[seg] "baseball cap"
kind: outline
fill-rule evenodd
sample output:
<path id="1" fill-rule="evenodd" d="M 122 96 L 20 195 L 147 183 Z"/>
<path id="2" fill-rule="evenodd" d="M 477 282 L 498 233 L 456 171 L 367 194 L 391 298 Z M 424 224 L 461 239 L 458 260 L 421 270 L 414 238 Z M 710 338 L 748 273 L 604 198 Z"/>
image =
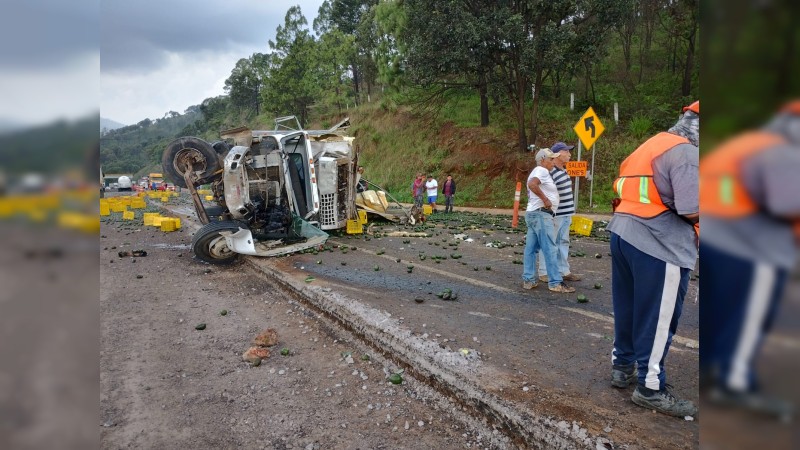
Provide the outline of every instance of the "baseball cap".
<path id="1" fill-rule="evenodd" d="M 558 155 L 557 153 L 553 153 L 550 149 L 546 148 L 543 148 L 536 153 L 535 159 L 537 163 L 541 162 L 543 159 L 548 158 L 552 159 L 557 157 Z"/>
<path id="2" fill-rule="evenodd" d="M 561 151 L 567 151 L 571 150 L 575 147 L 574 146 L 565 144 L 564 142 L 556 142 L 551 148 L 551 152 L 557 153 Z"/>

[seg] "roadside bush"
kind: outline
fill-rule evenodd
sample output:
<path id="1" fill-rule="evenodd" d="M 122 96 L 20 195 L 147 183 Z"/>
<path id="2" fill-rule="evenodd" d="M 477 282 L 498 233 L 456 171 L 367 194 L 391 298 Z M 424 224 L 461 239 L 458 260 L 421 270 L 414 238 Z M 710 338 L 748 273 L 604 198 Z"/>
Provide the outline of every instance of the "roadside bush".
<path id="1" fill-rule="evenodd" d="M 634 137 L 638 139 L 642 139 L 649 135 L 651 130 L 653 127 L 653 123 L 652 119 L 648 116 L 640 113 L 637 113 L 630 121 L 628 125 L 628 130 Z"/>

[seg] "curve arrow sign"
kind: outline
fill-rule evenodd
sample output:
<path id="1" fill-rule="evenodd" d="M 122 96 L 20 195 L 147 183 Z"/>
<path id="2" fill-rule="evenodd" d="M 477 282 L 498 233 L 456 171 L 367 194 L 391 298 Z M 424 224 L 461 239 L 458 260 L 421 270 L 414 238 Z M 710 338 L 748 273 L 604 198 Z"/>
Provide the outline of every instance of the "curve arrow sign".
<path id="1" fill-rule="evenodd" d="M 587 117 L 584 121 L 585 130 L 588 131 L 591 129 L 591 137 L 594 138 L 595 136 L 595 126 L 593 122 L 594 118 L 595 117 Z"/>

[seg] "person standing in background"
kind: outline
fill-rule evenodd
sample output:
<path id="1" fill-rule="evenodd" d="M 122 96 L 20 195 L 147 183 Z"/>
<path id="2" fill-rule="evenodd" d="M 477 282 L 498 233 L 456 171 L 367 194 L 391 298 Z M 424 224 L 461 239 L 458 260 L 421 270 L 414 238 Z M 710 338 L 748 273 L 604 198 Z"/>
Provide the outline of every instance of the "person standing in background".
<path id="1" fill-rule="evenodd" d="M 417 173 L 416 177 L 412 185 L 412 196 L 414 200 L 414 206 L 421 208 L 423 204 L 424 190 L 424 177 L 422 173 Z"/>
<path id="2" fill-rule="evenodd" d="M 445 212 L 450 214 L 453 210 L 453 198 L 456 192 L 456 184 L 451 175 L 447 175 L 447 178 L 443 186 L 443 190 L 442 191 L 445 196 L 446 200 Z"/>
<path id="3" fill-rule="evenodd" d="M 432 209 L 432 213 L 436 213 L 436 202 L 438 194 L 438 183 L 436 179 L 432 175 L 428 175 L 427 182 L 425 183 L 425 187 L 427 194 L 427 198 L 428 202 Z"/>
<path id="4" fill-rule="evenodd" d="M 557 155 L 546 148 L 541 150 L 535 155 L 536 165 L 527 179 L 528 195 L 528 202 L 525 215 L 525 220 L 527 228 L 526 241 L 523 259 L 523 289 L 529 290 L 537 287 L 536 272 L 537 251 L 541 250 L 545 258 L 545 264 L 548 275 L 548 287 L 551 292 L 566 293 L 575 292 L 575 289 L 564 284 L 558 271 L 556 256 L 557 251 L 554 239 L 554 210 L 558 208 L 559 198 L 557 190 L 550 173 Z"/>
<path id="5" fill-rule="evenodd" d="M 557 188 L 559 196 L 559 204 L 554 216 L 555 236 L 555 241 L 557 248 L 557 258 L 559 270 L 564 281 L 580 281 L 583 276 L 571 273 L 568 259 L 569 255 L 570 237 L 569 232 L 575 210 L 574 199 L 571 180 L 565 169 L 565 165 L 571 159 L 571 150 L 575 146 L 569 146 L 563 142 L 556 142 L 551 148 L 552 152 L 559 156 L 553 160 L 554 166 L 550 173 Z M 544 254 L 539 253 L 539 263 L 538 267 L 539 281 L 548 282 L 545 266 Z"/>

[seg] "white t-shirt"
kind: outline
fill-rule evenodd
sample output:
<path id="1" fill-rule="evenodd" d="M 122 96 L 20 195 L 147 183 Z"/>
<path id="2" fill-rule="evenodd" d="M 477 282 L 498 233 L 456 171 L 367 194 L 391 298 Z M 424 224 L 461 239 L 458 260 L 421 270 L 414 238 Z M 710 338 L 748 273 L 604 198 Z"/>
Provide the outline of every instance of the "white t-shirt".
<path id="1" fill-rule="evenodd" d="M 543 166 L 536 166 L 532 171 L 527 179 L 526 186 L 530 182 L 532 178 L 538 178 L 540 182 L 539 186 L 545 196 L 552 204 L 551 208 L 554 212 L 557 208 L 559 203 L 559 196 L 557 188 L 549 172 Z M 544 202 L 528 188 L 528 202 L 526 211 L 532 211 L 544 206 Z"/>
<path id="2" fill-rule="evenodd" d="M 434 179 L 430 179 L 432 180 L 425 182 L 425 186 L 427 190 L 427 195 L 428 197 L 433 196 L 437 196 L 438 190 L 438 184 L 436 180 Z"/>

